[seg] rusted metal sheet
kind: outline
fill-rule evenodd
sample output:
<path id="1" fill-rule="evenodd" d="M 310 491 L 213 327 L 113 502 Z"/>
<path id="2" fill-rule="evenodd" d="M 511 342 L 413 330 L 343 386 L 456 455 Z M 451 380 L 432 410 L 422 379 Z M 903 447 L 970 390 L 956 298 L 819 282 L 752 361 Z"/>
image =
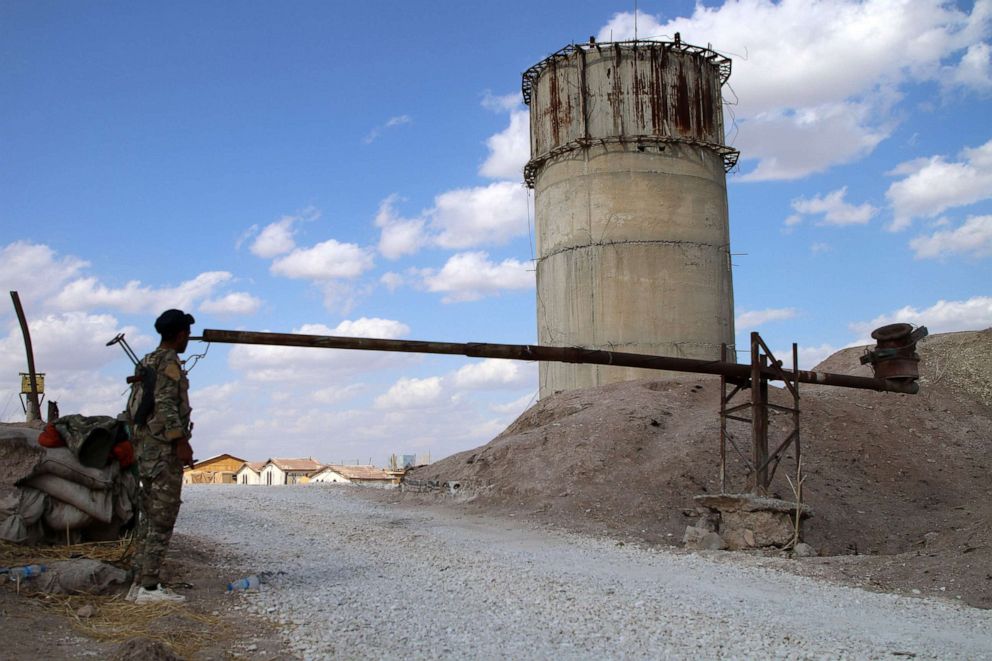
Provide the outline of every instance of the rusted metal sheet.
<path id="1" fill-rule="evenodd" d="M 752 373 L 750 365 L 727 362 L 619 352 L 573 347 L 479 343 L 458 343 L 330 336 L 206 329 L 200 339 L 207 342 L 402 352 L 441 354 L 521 360 L 593 364 L 721 375 L 739 381 L 751 378 Z M 807 383 L 913 394 L 918 393 L 918 384 L 911 382 L 886 380 L 820 372 L 795 371 L 795 380 Z M 761 367 L 760 373 L 766 380 L 778 380 L 782 372 L 778 364 Z"/>
<path id="2" fill-rule="evenodd" d="M 633 41 L 605 44 L 590 43 L 566 47 L 524 72 L 524 99 L 530 105 L 531 139 L 531 159 L 524 177 L 532 185 L 539 166 L 552 157 L 571 150 L 604 143 L 683 142 L 707 147 L 723 158 L 728 169 L 737 162 L 737 151 L 725 146 L 721 86 L 729 75 L 730 61 L 710 50 L 686 45 L 680 42 Z"/>
<path id="3" fill-rule="evenodd" d="M 532 152 L 535 156 L 550 152 L 567 143 L 584 138 L 586 124 L 590 140 L 644 136 L 660 136 L 685 139 L 722 145 L 721 68 L 707 53 L 674 48 L 674 43 L 642 41 L 578 46 L 567 53 L 554 54 L 536 69 L 529 70 L 529 103 L 531 107 Z"/>

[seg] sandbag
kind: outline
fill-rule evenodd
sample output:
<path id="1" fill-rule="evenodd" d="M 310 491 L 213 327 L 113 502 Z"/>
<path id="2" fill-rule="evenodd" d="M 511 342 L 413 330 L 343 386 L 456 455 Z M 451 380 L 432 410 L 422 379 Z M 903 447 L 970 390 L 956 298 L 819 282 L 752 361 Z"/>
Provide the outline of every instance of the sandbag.
<path id="1" fill-rule="evenodd" d="M 73 530 L 84 528 L 90 525 L 95 521 L 94 517 L 67 503 L 52 499 L 48 510 L 44 516 L 44 521 L 47 526 L 54 531 Z"/>
<path id="2" fill-rule="evenodd" d="M 28 542 L 30 537 L 30 532 L 28 527 L 19 515 L 13 514 L 0 521 L 0 539 L 9 542 L 17 544 L 23 544 Z"/>
<path id="3" fill-rule="evenodd" d="M 35 474 L 52 474 L 92 489 L 110 489 L 121 470 L 118 463 L 114 462 L 103 468 L 93 468 L 87 467 L 80 463 L 69 447 L 46 448 L 44 460 L 35 468 Z"/>
<path id="4" fill-rule="evenodd" d="M 18 493 L 9 495 L 1 501 L 3 514 L 0 515 L 0 539 L 17 544 L 29 543 L 39 538 L 42 532 L 37 524 L 46 510 L 47 496 L 40 491 L 28 488 L 22 488 Z"/>
<path id="5" fill-rule="evenodd" d="M 39 591 L 54 594 L 105 594 L 118 591 L 119 587 L 129 582 L 128 572 L 103 562 L 90 559 L 74 559 L 65 561 L 59 561 L 48 564 L 47 570 L 33 581 L 33 587 Z"/>
<path id="6" fill-rule="evenodd" d="M 12 487 L 18 482 L 32 475 L 45 456 L 45 450 L 36 444 L 36 439 L 40 430 L 28 426 L 0 425 L 0 486 L 7 486 Z"/>
<path id="7" fill-rule="evenodd" d="M 35 476 L 24 482 L 25 485 L 41 491 L 56 499 L 74 506 L 103 523 L 110 523 L 113 516 L 113 498 L 110 490 L 94 490 L 53 474 L 43 474 Z"/>

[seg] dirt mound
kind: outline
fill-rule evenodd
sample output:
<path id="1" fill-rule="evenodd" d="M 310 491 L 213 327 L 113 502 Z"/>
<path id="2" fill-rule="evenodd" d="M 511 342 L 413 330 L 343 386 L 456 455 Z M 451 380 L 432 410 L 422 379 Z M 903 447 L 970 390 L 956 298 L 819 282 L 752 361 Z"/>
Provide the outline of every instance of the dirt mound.
<path id="1" fill-rule="evenodd" d="M 992 330 L 932 336 L 921 344 L 921 393 L 915 396 L 818 386 L 800 386 L 805 500 L 815 510 L 805 529 L 805 539 L 825 556 L 850 555 L 867 556 L 856 566 L 843 562 L 842 574 L 870 573 L 868 584 L 891 588 L 946 589 L 976 605 L 992 607 L 992 538 L 987 521 L 992 520 L 992 487 L 987 480 L 992 468 L 992 418 L 987 383 L 980 380 L 992 356 Z M 560 527 L 657 543 L 678 544 L 694 507 L 693 495 L 719 492 L 719 379 L 705 377 L 644 380 L 562 393 L 540 401 L 490 443 L 413 471 L 411 479 L 461 482 L 463 491 L 475 495 L 467 507 L 527 514 Z M 829 357 L 818 370 L 862 374 L 861 349 L 848 349 Z M 790 453 L 776 474 L 771 491 L 784 499 L 794 498 L 785 474 L 795 475 L 795 463 Z M 729 491 L 745 490 L 743 465 L 733 448 L 728 449 Z M 774 447 L 784 437 L 787 420 L 773 416 L 770 444 Z M 750 453 L 749 427 L 732 427 L 741 453 Z M 772 402 L 791 404 L 782 391 L 772 388 Z"/>

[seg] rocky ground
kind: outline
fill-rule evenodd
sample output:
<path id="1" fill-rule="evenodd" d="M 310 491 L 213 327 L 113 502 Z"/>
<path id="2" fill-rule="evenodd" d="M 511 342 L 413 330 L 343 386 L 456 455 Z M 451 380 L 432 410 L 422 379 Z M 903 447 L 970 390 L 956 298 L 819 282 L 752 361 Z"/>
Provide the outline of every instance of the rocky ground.
<path id="1" fill-rule="evenodd" d="M 984 609 L 992 606 L 992 467 L 992 331 L 932 335 L 921 343 L 921 391 L 917 396 L 818 386 L 801 386 L 804 499 L 815 514 L 805 522 L 804 538 L 820 555 L 803 563 L 785 563 L 784 567 L 883 590 L 950 597 Z M 719 492 L 719 379 L 688 375 L 645 380 L 563 393 L 543 399 L 487 445 L 452 456 L 412 472 L 411 479 L 460 483 L 460 496 L 440 499 L 466 511 L 513 513 L 567 529 L 660 545 L 679 545 L 696 509 L 692 496 Z M 815 370 L 871 375 L 858 361 L 862 348 L 839 351 Z M 771 490 L 782 499 L 794 499 L 787 475 L 795 481 L 796 462 L 790 453 L 777 472 Z M 733 449 L 729 449 L 730 491 L 745 490 L 745 470 Z M 788 419 L 774 418 L 770 446 L 784 438 Z M 742 452 L 749 453 L 749 428 L 731 428 Z M 406 493 L 396 498 L 427 501 L 440 497 Z M 788 405 L 784 391 L 772 388 L 772 400 Z"/>

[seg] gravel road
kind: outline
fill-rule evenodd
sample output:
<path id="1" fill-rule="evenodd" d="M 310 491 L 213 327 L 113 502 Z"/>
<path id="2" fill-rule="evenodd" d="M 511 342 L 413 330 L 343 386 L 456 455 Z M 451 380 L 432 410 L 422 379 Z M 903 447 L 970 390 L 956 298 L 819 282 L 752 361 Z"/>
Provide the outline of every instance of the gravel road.
<path id="1" fill-rule="evenodd" d="M 230 485 L 186 485 L 177 531 L 207 541 L 247 572 L 269 573 L 260 593 L 236 596 L 234 607 L 265 616 L 279 623 L 289 649 L 299 658 L 663 658 L 790 659 L 889 658 L 992 659 L 992 613 L 952 603 L 874 593 L 832 585 L 736 561 L 718 562 L 696 555 L 621 546 L 615 542 L 532 528 L 520 521 L 463 516 L 455 512 L 392 506 L 364 500 L 349 487 L 308 485 L 271 488 Z"/>

